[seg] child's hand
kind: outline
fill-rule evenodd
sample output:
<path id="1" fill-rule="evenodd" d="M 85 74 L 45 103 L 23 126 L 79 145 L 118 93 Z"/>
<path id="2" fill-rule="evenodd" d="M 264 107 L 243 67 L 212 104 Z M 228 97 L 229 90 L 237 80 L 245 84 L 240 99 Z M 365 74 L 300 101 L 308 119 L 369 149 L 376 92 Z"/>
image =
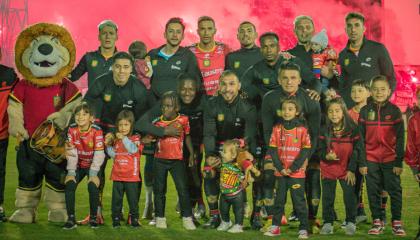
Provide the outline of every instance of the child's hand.
<path id="1" fill-rule="evenodd" d="M 287 169 L 282 169 L 280 173 L 284 176 L 288 176 L 289 174 L 288 169 L 286 170 Z"/>
<path id="2" fill-rule="evenodd" d="M 397 167 L 393 167 L 393 173 L 398 176 L 400 176 L 402 174 L 403 170 L 403 168 Z"/>
<path id="3" fill-rule="evenodd" d="M 66 176 L 64 181 L 64 185 L 65 184 L 70 181 L 72 181 L 76 183 L 76 181 L 75 176 Z"/>
<path id="4" fill-rule="evenodd" d="M 339 160 L 335 152 L 331 150 L 330 152 L 326 154 L 326 160 L 332 161 L 336 161 Z"/>
<path id="5" fill-rule="evenodd" d="M 172 125 L 170 125 L 164 128 L 164 135 L 166 136 L 170 136 L 177 137 L 181 135 L 181 129 L 178 128 Z"/>
<path id="6" fill-rule="evenodd" d="M 115 136 L 111 133 L 107 133 L 105 136 L 105 145 L 108 146 L 112 146 L 114 141 Z"/>
<path id="7" fill-rule="evenodd" d="M 125 136 L 121 133 L 117 132 L 116 134 L 116 138 L 122 140 L 124 137 Z"/>
<path id="8" fill-rule="evenodd" d="M 249 170 L 257 177 L 258 177 L 262 174 L 261 173 L 257 168 L 253 167 Z"/>
<path id="9" fill-rule="evenodd" d="M 353 172 L 349 171 L 348 170 L 345 178 L 345 179 L 347 183 L 348 184 L 352 186 L 354 186 L 356 181 L 355 174 Z"/>
<path id="10" fill-rule="evenodd" d="M 368 171 L 368 168 L 366 167 L 360 167 L 359 170 L 360 174 L 364 176 L 367 175 Z"/>
<path id="11" fill-rule="evenodd" d="M 188 167 L 193 167 L 195 165 L 195 161 L 194 154 L 190 154 L 189 157 L 189 162 Z"/>
<path id="12" fill-rule="evenodd" d="M 210 156 L 206 158 L 206 161 L 208 165 L 214 168 L 217 167 L 219 167 L 221 163 L 221 159 L 218 157 L 214 156 Z"/>
<path id="13" fill-rule="evenodd" d="M 91 182 L 92 182 L 97 186 L 95 187 L 99 187 L 100 181 L 98 176 L 93 176 L 89 177 L 88 183 Z"/>

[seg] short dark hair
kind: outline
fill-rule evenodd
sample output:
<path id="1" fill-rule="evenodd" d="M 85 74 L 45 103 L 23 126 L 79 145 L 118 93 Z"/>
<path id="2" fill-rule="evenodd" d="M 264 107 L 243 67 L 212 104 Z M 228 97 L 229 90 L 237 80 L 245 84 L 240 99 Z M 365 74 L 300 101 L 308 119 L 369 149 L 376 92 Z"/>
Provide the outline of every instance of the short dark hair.
<path id="1" fill-rule="evenodd" d="M 299 103 L 298 102 L 295 97 L 289 97 L 285 99 L 281 102 L 281 107 L 283 107 L 283 104 L 290 103 L 290 104 L 294 104 L 298 113 L 301 113 L 301 107 Z"/>
<path id="2" fill-rule="evenodd" d="M 147 48 L 144 42 L 140 41 L 135 41 L 131 43 L 128 50 L 130 54 L 131 54 L 134 59 L 144 59 L 147 54 Z"/>
<path id="3" fill-rule="evenodd" d="M 295 63 L 288 61 L 284 61 L 286 62 L 283 62 L 280 66 L 278 70 L 278 74 L 279 76 L 281 72 L 285 70 L 294 70 L 299 72 L 300 74 L 301 70 L 301 69 L 299 65 Z"/>
<path id="4" fill-rule="evenodd" d="M 370 84 L 370 88 L 372 88 L 372 87 L 375 82 L 382 81 L 387 83 L 388 87 L 391 87 L 391 85 L 387 77 L 383 75 L 378 75 L 376 76 L 375 76 L 371 79 Z"/>
<path id="5" fill-rule="evenodd" d="M 168 91 L 164 93 L 163 94 L 161 98 L 161 107 L 164 99 L 170 99 L 174 105 L 175 109 L 180 109 L 180 102 L 178 94 L 174 91 Z"/>
<path id="6" fill-rule="evenodd" d="M 135 121 L 135 117 L 133 112 L 129 110 L 124 109 L 117 115 L 116 122 L 117 129 L 118 129 L 118 125 L 121 120 L 125 120 L 129 122 L 131 124 L 130 129 L 130 134 L 129 132 L 130 136 L 133 132 L 134 125 Z"/>
<path id="7" fill-rule="evenodd" d="M 197 79 L 196 79 L 192 76 L 188 74 L 184 73 L 181 73 L 177 78 L 178 82 L 177 83 L 177 93 L 179 94 L 181 88 L 185 82 L 190 80 L 194 83 L 194 87 L 197 93 L 199 90 L 199 85 Z"/>
<path id="8" fill-rule="evenodd" d="M 123 51 L 119 52 L 116 52 L 118 53 L 114 54 L 113 58 L 114 62 L 115 63 L 117 59 L 128 59 L 133 67 L 134 63 L 134 60 L 132 56 L 128 53 Z"/>
<path id="9" fill-rule="evenodd" d="M 202 16 L 198 18 L 197 24 L 198 26 L 201 22 L 206 21 L 211 21 L 215 26 L 215 22 L 213 18 L 209 16 Z"/>
<path id="10" fill-rule="evenodd" d="M 170 18 L 166 23 L 165 28 L 165 32 L 168 29 L 169 25 L 169 24 L 173 24 L 176 23 L 181 25 L 182 27 L 183 33 L 185 29 L 185 25 L 183 19 L 179 17 L 172 17 L 174 18 Z"/>
<path id="11" fill-rule="evenodd" d="M 279 38 L 277 34 L 273 32 L 267 32 L 263 33 L 260 37 L 259 36 L 260 46 L 265 38 L 270 38 L 268 37 L 274 38 L 277 42 L 278 44 L 279 42 Z"/>
<path id="12" fill-rule="evenodd" d="M 351 19 L 357 19 L 361 21 L 363 23 L 365 22 L 365 18 L 364 15 L 358 12 L 350 12 L 346 15 L 345 20 L 346 22 Z"/>
<path id="13" fill-rule="evenodd" d="M 76 114 L 81 111 L 83 111 L 93 116 L 94 116 L 94 112 L 92 107 L 87 103 L 89 102 L 83 101 L 81 102 L 77 105 L 76 106 L 73 112 L 75 114 Z"/>
<path id="14" fill-rule="evenodd" d="M 353 81 L 351 85 L 351 87 L 356 86 L 358 86 L 366 88 L 368 90 L 370 90 L 370 86 L 368 82 L 362 79 L 357 79 Z"/>
<path id="15" fill-rule="evenodd" d="M 253 27 L 254 31 L 256 31 L 256 27 L 255 26 L 252 22 L 248 21 L 242 21 L 239 25 L 238 30 L 239 32 L 240 27 L 245 24 L 249 24 Z"/>

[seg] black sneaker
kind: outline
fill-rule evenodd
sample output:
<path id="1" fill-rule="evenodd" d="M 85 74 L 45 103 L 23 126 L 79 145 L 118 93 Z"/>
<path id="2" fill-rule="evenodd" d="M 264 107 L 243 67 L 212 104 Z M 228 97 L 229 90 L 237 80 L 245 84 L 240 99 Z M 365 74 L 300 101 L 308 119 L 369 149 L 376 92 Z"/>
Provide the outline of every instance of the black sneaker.
<path id="1" fill-rule="evenodd" d="M 7 217 L 6 217 L 4 209 L 0 208 L 0 222 L 7 222 Z"/>
<path id="2" fill-rule="evenodd" d="M 131 221 L 131 225 L 133 228 L 137 228 L 141 226 L 139 223 L 139 219 L 135 218 L 134 217 Z"/>
<path id="3" fill-rule="evenodd" d="M 292 211 L 292 212 L 288 219 L 289 222 L 294 222 L 299 221 L 299 220 L 295 212 L 296 211 Z"/>
<path id="4" fill-rule="evenodd" d="M 70 230 L 76 228 L 77 228 L 77 226 L 74 216 L 73 217 L 69 217 L 67 221 L 63 226 L 62 228 L 65 230 Z"/>
<path id="5" fill-rule="evenodd" d="M 120 220 L 121 222 L 120 218 L 117 217 L 113 219 L 113 223 L 112 224 L 113 228 L 117 228 L 121 227 L 121 223 Z"/>
<path id="6" fill-rule="evenodd" d="M 254 215 L 251 218 L 251 228 L 254 230 L 258 230 L 262 228 L 263 226 L 262 222 L 262 218 L 259 214 L 258 216 Z"/>
<path id="7" fill-rule="evenodd" d="M 209 220 L 209 221 L 202 226 L 205 228 L 215 229 L 220 225 L 221 219 L 220 221 L 220 216 L 218 215 L 212 215 Z"/>
<path id="8" fill-rule="evenodd" d="M 420 240 L 420 230 L 419 230 L 415 239 L 416 240 Z"/>
<path id="9" fill-rule="evenodd" d="M 89 223 L 90 227 L 93 228 L 98 228 L 98 224 L 96 216 L 92 217 L 94 216 L 90 216 Z"/>

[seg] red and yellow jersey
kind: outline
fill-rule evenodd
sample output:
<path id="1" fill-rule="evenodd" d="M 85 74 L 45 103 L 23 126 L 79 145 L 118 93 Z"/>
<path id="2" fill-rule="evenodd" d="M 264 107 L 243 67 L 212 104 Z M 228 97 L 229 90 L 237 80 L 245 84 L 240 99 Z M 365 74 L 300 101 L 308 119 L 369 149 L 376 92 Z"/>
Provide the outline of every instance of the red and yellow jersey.
<path id="1" fill-rule="evenodd" d="M 163 117 L 161 116 L 158 121 L 153 124 L 159 127 L 166 127 L 170 125 L 180 129 L 181 131 L 180 136 L 165 136 L 158 139 L 157 146 L 155 154 L 155 157 L 158 158 L 170 160 L 183 160 L 183 143 L 186 135 L 190 135 L 190 129 L 188 117 L 184 115 L 179 114 L 174 120 L 168 121 L 163 120 Z"/>
<path id="2" fill-rule="evenodd" d="M 7 111 L 8 103 L 8 98 L 11 91 L 13 87 L 16 83 L 17 81 L 17 77 L 13 69 L 5 66 L 4 65 L 0 65 L 0 139 L 6 139 L 8 136 L 8 124 L 9 124 Z"/>
<path id="3" fill-rule="evenodd" d="M 193 52 L 196 57 L 203 78 L 203 82 L 204 88 L 206 95 L 214 95 L 218 88 L 220 75 L 224 71 L 225 65 L 225 59 L 226 55 L 231 51 L 228 46 L 222 43 L 216 42 L 214 48 L 210 51 L 205 51 L 200 48 L 198 44 L 194 44 L 188 48 Z"/>
<path id="4" fill-rule="evenodd" d="M 282 164 L 284 169 L 289 169 L 292 165 L 295 160 L 298 156 L 302 149 L 307 148 L 311 148 L 311 144 L 309 134 L 307 128 L 302 126 L 298 126 L 289 130 L 285 129 L 283 125 L 279 124 L 275 126 L 274 125 L 269 145 L 272 147 L 277 148 L 279 158 Z M 294 172 L 289 175 L 289 177 L 296 178 L 305 178 L 305 168 L 300 168 L 299 170 Z"/>
<path id="5" fill-rule="evenodd" d="M 19 81 L 10 95 L 10 97 L 23 105 L 24 125 L 30 136 L 31 136 L 38 126 L 47 119 L 49 115 L 59 110 L 68 103 L 70 102 L 81 94 L 77 87 L 72 82 L 67 79 L 63 79 L 62 83 L 54 86 L 39 88 L 24 80 Z"/>
<path id="6" fill-rule="evenodd" d="M 90 168 L 93 160 L 95 151 L 104 151 L 104 142 L 103 133 L 100 127 L 96 125 L 92 124 L 87 131 L 81 131 L 76 124 L 72 124 L 68 130 L 68 142 L 72 145 L 77 149 L 78 162 L 77 164 L 78 168 Z"/>
<path id="7" fill-rule="evenodd" d="M 350 116 L 353 120 L 357 125 L 359 119 L 360 113 L 354 110 L 354 108 L 352 108 L 348 110 L 349 117 Z"/>
<path id="8" fill-rule="evenodd" d="M 138 135 L 133 135 L 127 138 L 138 147 L 138 151 L 134 153 L 129 153 L 125 147 L 122 140 L 118 139 L 114 144 L 113 149 L 115 153 L 114 162 L 111 174 L 111 179 L 114 181 L 133 182 L 137 182 L 141 181 L 140 162 L 141 155 L 144 147 L 141 143 L 140 136 Z"/>

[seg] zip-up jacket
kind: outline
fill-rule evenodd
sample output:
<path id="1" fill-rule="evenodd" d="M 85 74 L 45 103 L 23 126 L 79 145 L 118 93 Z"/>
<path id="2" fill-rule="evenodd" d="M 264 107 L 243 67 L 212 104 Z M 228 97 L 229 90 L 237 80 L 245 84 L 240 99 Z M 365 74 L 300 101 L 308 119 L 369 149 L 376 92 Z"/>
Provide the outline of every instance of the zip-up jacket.
<path id="1" fill-rule="evenodd" d="M 240 48 L 240 49 L 230 53 L 226 55 L 225 62 L 225 70 L 231 70 L 235 72 L 241 82 L 242 82 L 242 78 L 247 69 L 263 59 L 263 57 L 260 48 L 256 46 L 253 47 L 249 49 L 247 48 Z"/>
<path id="2" fill-rule="evenodd" d="M 420 171 L 420 111 L 416 111 L 413 116 L 409 119 L 408 123 L 407 136 L 407 142 L 405 156 L 405 160 L 408 165 L 412 168 L 418 170 L 416 171 Z"/>

